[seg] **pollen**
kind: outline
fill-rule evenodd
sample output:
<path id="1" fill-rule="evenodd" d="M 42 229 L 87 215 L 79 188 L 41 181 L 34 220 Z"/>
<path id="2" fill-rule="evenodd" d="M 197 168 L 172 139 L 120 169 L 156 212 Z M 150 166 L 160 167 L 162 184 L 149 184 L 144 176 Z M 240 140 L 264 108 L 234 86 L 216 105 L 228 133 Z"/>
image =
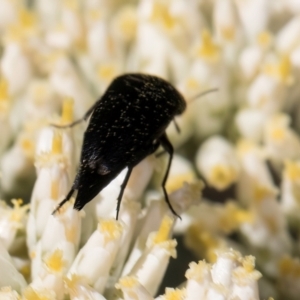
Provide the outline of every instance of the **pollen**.
<path id="1" fill-rule="evenodd" d="M 130 7 L 126 7 L 126 8 L 122 10 L 118 18 L 119 26 L 118 26 L 126 40 L 130 40 L 134 37 L 137 27 L 137 19 L 136 10 Z"/>
<path id="2" fill-rule="evenodd" d="M 284 56 L 278 61 L 279 62 L 266 64 L 264 68 L 265 73 L 279 80 L 284 83 L 289 85 L 293 83 L 293 78 L 291 74 L 291 68 L 292 68 L 290 60 L 288 56 Z"/>
<path id="3" fill-rule="evenodd" d="M 257 184 L 254 188 L 253 196 L 255 201 L 258 202 L 260 202 L 264 200 L 268 197 L 272 197 L 276 195 L 277 191 L 274 189 L 265 185 L 263 185 Z"/>
<path id="4" fill-rule="evenodd" d="M 103 220 L 99 222 L 98 226 L 98 230 L 103 233 L 105 237 L 105 241 L 107 242 L 118 239 L 122 233 L 123 229 L 121 223 L 113 219 L 108 219 L 110 220 Z"/>
<path id="5" fill-rule="evenodd" d="M 282 276 L 290 276 L 294 278 L 300 278 L 300 262 L 298 258 L 291 258 L 290 256 L 286 255 L 279 261 L 279 269 Z"/>
<path id="6" fill-rule="evenodd" d="M 195 179 L 195 175 L 194 172 L 186 172 L 188 173 L 179 174 L 175 176 L 170 177 L 167 182 L 166 187 L 166 188 L 170 194 L 171 193 L 178 189 L 182 186 L 184 182 L 190 182 L 194 180 Z"/>
<path id="7" fill-rule="evenodd" d="M 74 243 L 76 242 L 77 234 L 77 227 L 75 226 L 66 226 L 65 231 L 66 238 L 69 242 Z"/>
<path id="8" fill-rule="evenodd" d="M 264 48 L 268 47 L 271 43 L 272 39 L 272 37 L 271 33 L 267 31 L 262 31 L 264 32 L 259 33 L 257 37 L 257 41 L 260 46 Z"/>
<path id="9" fill-rule="evenodd" d="M 214 233 L 210 232 L 205 229 L 202 228 L 201 224 L 194 224 L 188 229 L 187 242 L 188 245 L 197 253 L 201 256 L 206 258 L 209 262 L 215 262 L 217 257 L 215 251 L 221 247 L 222 246 L 222 242 Z"/>
<path id="10" fill-rule="evenodd" d="M 71 274 L 71 276 L 70 277 L 66 277 L 64 280 L 65 283 L 67 287 L 71 292 L 72 294 L 76 293 L 76 289 L 78 284 L 82 279 L 82 277 L 76 274 Z"/>
<path id="11" fill-rule="evenodd" d="M 186 295 L 186 293 L 185 289 L 178 289 L 166 288 L 166 290 L 165 294 L 162 298 L 162 299 L 167 300 L 184 300 Z"/>
<path id="12" fill-rule="evenodd" d="M 13 208 L 11 212 L 10 219 L 10 220 L 14 222 L 20 223 L 22 219 L 25 215 L 26 213 L 29 209 L 29 204 L 25 205 L 22 206 L 23 202 L 23 200 L 21 199 L 14 199 L 12 200 Z"/>
<path id="13" fill-rule="evenodd" d="M 28 286 L 23 292 L 23 298 L 21 299 L 28 300 L 52 300 L 53 298 L 53 293 L 50 292 L 52 291 L 35 291 L 32 287 Z"/>
<path id="14" fill-rule="evenodd" d="M 52 146 L 51 153 L 54 154 L 61 154 L 62 152 L 62 134 L 58 131 L 54 131 L 53 137 L 52 140 Z"/>
<path id="15" fill-rule="evenodd" d="M 9 106 L 9 99 L 8 84 L 7 82 L 3 77 L 0 81 L 0 113 L 4 114 L 2 115 L 7 115 L 7 113 Z"/>
<path id="16" fill-rule="evenodd" d="M 300 180 L 300 164 L 299 162 L 295 162 L 287 160 L 285 163 L 284 173 L 287 178 L 294 182 Z"/>
<path id="17" fill-rule="evenodd" d="M 198 51 L 198 55 L 201 57 L 210 61 L 214 61 L 218 59 L 220 54 L 220 48 L 213 42 L 212 37 L 208 30 L 203 30 L 201 35 L 202 39 L 202 44 L 199 50 Z"/>
<path id="18" fill-rule="evenodd" d="M 209 180 L 210 184 L 217 188 L 221 190 L 227 187 L 234 182 L 237 178 L 237 172 L 233 167 L 219 164 L 220 165 L 216 165 L 212 168 L 210 173 L 208 177 L 208 182 Z"/>
<path id="19" fill-rule="evenodd" d="M 228 41 L 234 41 L 235 35 L 236 35 L 235 28 L 232 26 L 225 26 L 221 27 L 221 34 L 224 39 Z"/>
<path id="20" fill-rule="evenodd" d="M 168 6 L 164 4 L 159 2 L 160 1 L 155 1 L 151 17 L 151 21 L 157 22 L 161 24 L 167 29 L 169 30 L 173 28 L 176 24 L 176 18 L 174 17 L 170 14 Z"/>
<path id="21" fill-rule="evenodd" d="M 62 271 L 65 264 L 64 260 L 63 259 L 63 253 L 61 249 L 56 249 L 45 261 L 46 266 L 48 267 L 50 271 L 55 272 L 60 272 Z"/>
<path id="22" fill-rule="evenodd" d="M 9 97 L 8 88 L 8 84 L 7 79 L 6 81 L 3 77 L 0 81 L 0 101 L 7 100 Z"/>
<path id="23" fill-rule="evenodd" d="M 58 180 L 52 180 L 51 183 L 51 198 L 55 200 L 57 200 L 59 195 L 59 185 Z"/>
<path id="24" fill-rule="evenodd" d="M 162 221 L 159 229 L 153 241 L 155 245 L 163 242 L 168 240 L 167 239 L 169 238 L 170 234 L 174 221 L 175 220 L 171 217 L 167 215 L 166 214 Z"/>
<path id="25" fill-rule="evenodd" d="M 27 10 L 23 9 L 19 12 L 19 18 L 20 24 L 22 27 L 23 28 L 30 29 L 35 27 L 36 25 L 36 19 L 35 15 Z"/>
<path id="26" fill-rule="evenodd" d="M 218 224 L 221 231 L 226 233 L 228 234 L 239 227 L 241 223 L 249 222 L 253 221 L 254 216 L 253 215 L 253 214 L 245 210 L 238 208 L 235 203 L 231 202 L 227 202 L 229 203 L 226 203 L 225 208 L 224 215 L 220 217 L 219 224 Z"/>
<path id="27" fill-rule="evenodd" d="M 21 140 L 21 146 L 22 150 L 27 154 L 25 155 L 32 156 L 34 152 L 34 145 L 32 141 L 28 138 L 24 138 L 24 136 Z"/>
<path id="28" fill-rule="evenodd" d="M 78 8 L 78 4 L 76 0 L 64 0 L 63 3 L 65 7 L 70 9 L 71 10 L 77 10 Z"/>
<path id="29" fill-rule="evenodd" d="M 68 124 L 72 122 L 73 120 L 73 114 L 74 100 L 70 97 L 66 97 L 63 102 L 62 113 L 62 115 L 61 120 L 62 124 Z"/>
<path id="30" fill-rule="evenodd" d="M 249 273 L 253 272 L 255 267 L 255 257 L 250 255 L 248 256 L 247 256 L 243 259 L 242 264 L 245 270 Z"/>
<path id="31" fill-rule="evenodd" d="M 200 89 L 200 85 L 198 80 L 192 77 L 191 77 L 187 79 L 186 84 L 187 88 L 190 90 L 198 90 Z"/>
<path id="32" fill-rule="evenodd" d="M 238 154 L 242 156 L 243 154 L 247 154 L 247 153 L 252 151 L 256 147 L 254 143 L 251 141 L 246 139 L 242 139 L 237 142 L 237 150 Z"/>
<path id="33" fill-rule="evenodd" d="M 139 282 L 136 277 L 132 276 L 128 276 L 121 278 L 117 284 L 114 286 L 118 289 L 125 288 L 127 288 L 131 289 L 139 285 Z"/>
<path id="34" fill-rule="evenodd" d="M 110 81 L 113 77 L 114 78 L 117 72 L 116 68 L 112 63 L 108 63 L 106 64 L 101 64 L 101 66 L 99 66 L 98 71 L 97 73 L 100 80 Z"/>
<path id="35" fill-rule="evenodd" d="M 204 260 L 202 260 L 197 263 L 195 262 L 191 262 L 189 265 L 189 269 L 186 271 L 185 276 L 187 279 L 201 282 L 206 276 L 210 276 L 211 266 L 211 265 Z"/>

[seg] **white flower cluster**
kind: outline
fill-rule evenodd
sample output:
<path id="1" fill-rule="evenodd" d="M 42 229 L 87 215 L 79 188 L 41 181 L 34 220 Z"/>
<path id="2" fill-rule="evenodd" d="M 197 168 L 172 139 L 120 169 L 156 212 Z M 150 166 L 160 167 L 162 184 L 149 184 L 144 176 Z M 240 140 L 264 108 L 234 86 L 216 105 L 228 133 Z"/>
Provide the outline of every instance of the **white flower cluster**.
<path id="1" fill-rule="evenodd" d="M 245 300 L 274 298 L 298 300 L 300 293 L 300 90 L 297 83 L 300 79 L 300 1 L 294 0 L 78 0 L 0 0 L 0 198 L 8 200 L 0 202 L 0 300 L 65 299 L 155 299 L 171 256 L 176 257 L 176 240 L 171 238 L 173 233 L 182 234 L 186 245 L 201 261 L 197 264 L 191 263 L 184 282 L 176 289 L 169 289 L 156 299 L 218 299 Z M 79 212 L 72 209 L 73 198 L 53 217 L 52 211 L 68 192 L 77 170 L 84 126 L 57 129 L 49 124 L 65 125 L 81 117 L 101 95 L 115 76 L 128 72 L 136 72 L 154 74 L 170 81 L 184 96 L 188 104 L 186 111 L 175 119 L 181 130 L 180 135 L 172 123 L 166 131 L 175 148 L 179 148 L 182 155 L 175 154 L 166 187 L 173 207 L 183 218 L 176 221 L 164 201 L 161 185 L 166 166 L 165 156 L 150 156 L 135 167 L 125 190 L 118 222 L 115 218 L 116 200 L 126 169 Z M 218 88 L 217 92 L 195 99 L 199 93 L 210 88 Z M 259 272 L 254 269 L 255 256 Z"/>

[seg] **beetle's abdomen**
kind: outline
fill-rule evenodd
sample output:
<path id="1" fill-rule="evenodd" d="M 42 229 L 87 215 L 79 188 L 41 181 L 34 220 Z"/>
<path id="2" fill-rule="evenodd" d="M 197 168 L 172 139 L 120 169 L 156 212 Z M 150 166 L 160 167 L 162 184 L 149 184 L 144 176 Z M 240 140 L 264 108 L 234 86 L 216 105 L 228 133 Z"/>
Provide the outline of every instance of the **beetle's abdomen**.
<path id="1" fill-rule="evenodd" d="M 89 125 L 85 133 L 82 158 L 97 158 L 102 157 L 109 164 L 118 164 L 121 159 L 125 162 L 135 162 L 148 155 L 151 151 L 152 143 L 163 134 L 175 115 L 181 114 L 185 110 L 186 102 L 178 91 L 168 82 L 160 78 L 153 76 L 141 74 L 127 74 L 116 78 L 107 89 L 93 112 Z"/>

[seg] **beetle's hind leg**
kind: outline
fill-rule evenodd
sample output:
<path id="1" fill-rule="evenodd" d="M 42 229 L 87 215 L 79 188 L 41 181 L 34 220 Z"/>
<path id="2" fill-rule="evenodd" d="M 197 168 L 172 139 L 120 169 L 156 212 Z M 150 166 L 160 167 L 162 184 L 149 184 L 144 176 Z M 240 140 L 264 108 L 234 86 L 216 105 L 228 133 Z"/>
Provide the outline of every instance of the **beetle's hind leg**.
<path id="1" fill-rule="evenodd" d="M 56 212 L 59 211 L 60 208 L 68 201 L 69 201 L 73 194 L 75 190 L 73 186 L 72 188 L 69 192 L 64 200 L 60 202 L 53 212 L 52 211 L 52 215 L 55 215 Z"/>
<path id="2" fill-rule="evenodd" d="M 180 127 L 179 126 L 175 119 L 176 118 L 173 119 L 174 125 L 175 127 L 177 132 L 180 133 L 181 133 Z M 162 155 L 167 151 L 165 150 L 162 151 L 156 154 L 156 157 L 160 157 Z"/>
<path id="3" fill-rule="evenodd" d="M 174 151 L 173 147 L 166 134 L 165 132 L 160 138 L 159 140 L 161 144 L 161 145 L 164 149 L 169 155 L 169 161 L 168 163 L 166 172 L 162 182 L 162 186 L 165 198 L 165 200 L 173 214 L 179 218 L 181 219 L 181 218 L 176 212 L 173 208 L 169 200 L 165 185 L 168 178 L 169 173 L 173 157 L 173 153 Z"/>
<path id="4" fill-rule="evenodd" d="M 116 220 L 118 220 L 119 213 L 120 207 L 121 202 L 123 195 L 125 189 L 131 174 L 133 167 L 128 167 L 128 170 L 123 182 L 121 186 L 121 189 L 119 195 L 117 199 L 117 203 L 116 216 Z"/>

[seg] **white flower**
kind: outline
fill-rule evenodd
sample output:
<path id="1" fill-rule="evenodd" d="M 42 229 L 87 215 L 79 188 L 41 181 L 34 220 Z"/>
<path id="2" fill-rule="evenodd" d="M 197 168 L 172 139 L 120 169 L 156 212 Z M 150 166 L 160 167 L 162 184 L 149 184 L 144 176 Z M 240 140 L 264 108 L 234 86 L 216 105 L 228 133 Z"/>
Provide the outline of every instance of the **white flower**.
<path id="1" fill-rule="evenodd" d="M 113 22 L 112 27 L 113 33 L 116 37 L 116 40 L 120 41 L 120 46 L 122 45 L 123 47 L 134 40 L 136 34 L 137 26 L 137 10 L 135 6 L 129 5 L 123 5 L 117 13 L 113 18 Z"/>
<path id="2" fill-rule="evenodd" d="M 208 183 L 210 185 L 219 190 L 224 190 L 237 180 L 238 176 L 239 169 L 239 165 L 234 150 L 232 146 L 227 140 L 220 136 L 213 136 L 206 140 L 201 146 L 198 151 L 196 155 L 196 164 L 198 169 Z"/>
<path id="3" fill-rule="evenodd" d="M 33 144 L 32 137 L 26 133 L 20 133 L 14 145 L 6 152 L 5 152 L 1 158 L 0 167 L 1 175 L 1 181 L 0 181 L 2 192 L 8 195 L 16 194 L 16 188 L 18 192 L 26 195 L 30 194 L 31 187 L 34 181 L 35 177 L 33 162 L 33 158 L 34 148 Z"/>
<path id="4" fill-rule="evenodd" d="M 65 261 L 64 268 L 64 273 L 70 267 L 74 260 L 79 246 L 80 237 L 81 217 L 79 212 L 73 209 L 73 201 L 69 201 L 57 212 L 55 216 L 52 215 L 48 216 L 46 225 L 43 232 L 43 235 L 33 248 L 30 254 L 32 258 L 32 277 L 36 278 L 41 270 L 43 259 L 52 253 L 57 249 L 61 250 L 63 255 L 63 260 Z"/>
<path id="5" fill-rule="evenodd" d="M 9 91 L 11 95 L 16 95 L 24 90 L 32 78 L 33 72 L 31 63 L 23 48 L 19 43 L 15 42 L 10 42 L 5 45 L 4 51 L 3 55 L 1 59 L 1 71 L 3 76 L 7 79 L 9 86 Z M 20 71 L 15 72 L 16 68 Z"/>
<path id="6" fill-rule="evenodd" d="M 13 205 L 14 207 L 12 208 L 8 206 L 3 202 L 1 202 L 0 211 L 0 240 L 5 248 L 10 251 L 14 248 L 22 251 L 23 245 L 21 239 L 24 239 L 25 237 L 24 233 L 25 229 L 26 218 L 26 214 L 29 208 L 28 205 L 21 206 L 22 200 L 12 200 Z M 17 249 L 21 247 L 21 249 Z"/>
<path id="7" fill-rule="evenodd" d="M 276 167 L 282 167 L 284 160 L 289 159 L 295 159 L 300 158 L 300 139 L 296 132 L 289 126 L 291 121 L 289 116 L 283 113 L 279 113 L 272 116 L 266 124 L 264 134 L 264 139 L 265 147 L 267 152 L 267 156 Z"/>
<path id="8" fill-rule="evenodd" d="M 94 103 L 93 97 L 87 87 L 83 83 L 81 79 L 74 66 L 69 58 L 63 55 L 59 55 L 59 56 L 55 58 L 51 67 L 51 71 L 49 79 L 52 86 L 58 95 L 64 97 L 68 96 L 74 99 L 74 109 L 76 118 L 81 118 L 84 112 L 88 110 L 92 105 L 93 101 Z"/>
<path id="9" fill-rule="evenodd" d="M 70 278 L 66 278 L 65 280 L 67 289 L 69 291 L 70 297 L 71 300 L 87 300 L 85 299 L 94 300 L 105 300 L 105 298 L 95 290 L 92 288 L 87 284 L 85 282 L 84 278 L 82 278 L 76 275 L 71 275 Z"/>
<path id="10" fill-rule="evenodd" d="M 46 33 L 45 40 L 46 44 L 52 48 L 66 51 L 70 51 L 73 45 L 72 44 L 72 40 L 70 36 L 63 26 L 61 25 L 57 25 L 54 29 Z"/>
<path id="11" fill-rule="evenodd" d="M 19 9 L 18 1 L 5 0 L 1 0 L 0 3 L 0 29 L 1 31 L 5 29 L 15 22 L 17 22 L 16 21 L 18 17 L 18 7 Z"/>
<path id="12" fill-rule="evenodd" d="M 64 289 L 63 272 L 65 263 L 63 259 L 63 253 L 61 249 L 56 249 L 50 254 L 46 255 L 44 262 L 43 267 L 40 271 L 38 276 L 34 279 L 30 285 L 34 290 L 50 290 L 55 293 L 56 299 L 60 300 L 65 298 L 64 297 L 65 292 Z"/>
<path id="13" fill-rule="evenodd" d="M 267 0 L 235 0 L 235 1 L 240 19 L 246 34 L 247 39 L 251 41 L 255 39 L 259 33 L 265 30 L 268 24 L 269 20 L 271 2 Z M 255 22 L 252 21 L 255 20 Z"/>
<path id="14" fill-rule="evenodd" d="M 115 259 L 113 266 L 113 272 L 111 272 L 111 276 L 116 280 L 120 275 L 124 266 L 126 258 L 127 258 L 130 247 L 134 239 L 134 234 L 136 230 L 137 221 L 141 210 L 141 205 L 131 200 L 123 199 L 121 204 L 119 216 L 119 220 L 124 224 L 121 241 L 120 244 L 123 246 L 119 250 Z"/>
<path id="15" fill-rule="evenodd" d="M 77 255 L 68 273 L 69 278 L 73 274 L 83 277 L 87 283 L 100 293 L 103 293 L 108 279 L 109 273 L 117 253 L 120 247 L 120 243 L 122 235 L 123 227 L 120 222 L 111 219 L 107 219 L 99 222 L 97 230 L 93 233 L 87 242 Z"/>
<path id="16" fill-rule="evenodd" d="M 198 265 L 195 261 L 189 264 L 189 269 L 187 270 L 185 275 L 188 280 L 186 286 L 186 300 L 194 300 L 204 298 L 206 297 L 209 286 L 212 281 L 211 272 L 211 265 L 210 265 L 204 261 L 199 261 Z"/>
<path id="17" fill-rule="evenodd" d="M 247 102 L 250 107 L 255 109 L 259 109 L 264 112 L 269 113 L 273 113 L 279 111 L 283 105 L 284 97 L 284 90 L 282 85 L 274 78 L 266 74 L 259 74 L 254 80 L 249 87 L 247 94 Z"/>
<path id="18" fill-rule="evenodd" d="M 117 289 L 121 289 L 123 293 L 124 300 L 131 300 L 138 299 L 149 300 L 153 300 L 153 298 L 145 288 L 137 279 L 136 277 L 132 276 L 128 276 L 120 279 L 116 286 Z"/>
<path id="19" fill-rule="evenodd" d="M 13 289 L 19 292 L 26 286 L 26 282 L 24 278 L 17 270 L 9 254 L 2 244 L 1 240 L 0 243 L 0 288 L 2 287 L 9 286 Z"/>
<path id="20" fill-rule="evenodd" d="M 283 297 L 287 299 L 296 300 L 298 297 L 299 293 L 299 289 L 300 275 L 299 277 L 300 265 L 299 258 L 297 257 L 294 258 L 289 255 L 285 255 L 280 259 L 279 264 L 279 276 L 277 282 L 280 294 Z"/>
<path id="21" fill-rule="evenodd" d="M 59 200 L 68 193 L 70 184 L 68 168 L 68 163 L 63 153 L 63 137 L 59 132 L 54 132 L 52 128 L 42 130 L 36 151 L 41 154 L 36 158 L 37 178 L 31 196 L 31 207 L 27 226 L 28 230 L 27 239 L 27 243 L 31 252 L 37 242 L 43 235 L 47 222 Z M 51 140 L 45 139 L 46 136 L 51 137 Z M 51 146 L 47 145 L 51 142 Z M 70 158 L 70 150 L 68 156 Z"/>
<path id="22" fill-rule="evenodd" d="M 0 299 L 7 300 L 20 300 L 20 298 L 19 294 L 10 287 L 2 287 L 4 288 L 0 288 Z"/>
<path id="23" fill-rule="evenodd" d="M 48 81 L 44 79 L 37 79 L 30 81 L 27 91 L 23 100 L 24 102 L 24 106 L 23 108 L 25 112 L 23 117 L 24 117 L 23 123 L 29 120 L 32 121 L 36 119 L 42 119 L 47 118 L 51 115 L 58 110 L 58 99 Z"/>
<path id="24" fill-rule="evenodd" d="M 299 220 L 299 216 L 300 208 L 299 204 L 300 188 L 300 164 L 299 160 L 295 161 L 291 161 L 287 160 L 285 164 L 283 172 L 283 179 L 281 185 L 281 196 L 280 198 L 281 202 L 281 206 L 285 214 L 286 214 L 293 219 Z"/>
<path id="25" fill-rule="evenodd" d="M 83 17 L 80 13 L 80 8 L 79 4 L 74 1 L 65 1 L 63 4 L 62 10 L 62 14 L 61 18 L 62 20 L 62 24 L 67 32 L 68 36 L 71 40 L 73 45 L 73 47 L 79 46 L 80 47 L 83 40 L 84 29 L 83 24 Z"/>
<path id="26" fill-rule="evenodd" d="M 252 248 L 258 250 L 255 253 L 258 260 L 262 259 L 264 262 L 263 267 L 265 272 L 273 277 L 277 272 L 277 261 L 284 253 L 288 253 L 291 249 L 292 243 L 291 236 L 288 234 L 286 221 L 284 215 L 276 198 L 277 191 L 267 186 L 258 185 L 255 190 L 255 197 L 253 202 L 252 200 L 253 221 L 250 223 L 245 223 L 241 225 L 241 232 L 247 239 Z M 259 252 L 264 248 L 264 255 L 260 257 Z"/>
<path id="27" fill-rule="evenodd" d="M 234 42 L 237 38 L 239 28 L 238 25 L 239 25 L 235 7 L 233 1 L 227 0 L 217 0 L 214 5 L 213 18 L 217 38 L 220 43 L 225 44 L 228 42 Z"/>
<path id="28" fill-rule="evenodd" d="M 6 80 L 2 79 L 0 82 L 0 135 L 1 139 L 0 148 L 0 155 L 1 155 L 8 145 L 12 137 L 12 130 L 9 118 L 11 103 L 10 105 L 10 100 L 11 100 L 8 93 L 8 84 Z"/>
<path id="29" fill-rule="evenodd" d="M 291 53 L 298 45 L 299 47 L 298 33 L 300 29 L 300 20 L 299 16 L 296 16 L 290 20 L 282 27 L 276 36 L 275 44 L 278 51 L 284 54 L 286 54 Z"/>
<path id="30" fill-rule="evenodd" d="M 155 155 L 151 155 L 146 158 L 140 162 L 137 166 L 134 167 L 129 180 L 126 186 L 126 188 L 124 192 L 124 197 L 134 201 L 139 200 L 143 194 L 153 174 L 156 159 Z"/>
<path id="31" fill-rule="evenodd" d="M 171 228 L 173 224 L 173 219 L 167 216 L 163 219 L 159 231 L 154 233 L 150 234 L 146 243 L 146 247 L 139 259 L 136 262 L 129 273 L 130 276 L 135 276 L 137 279 L 146 289 L 152 296 L 156 293 L 164 274 L 169 261 L 170 256 L 176 258 L 176 252 L 175 248 L 178 243 L 174 240 L 169 240 L 170 232 Z"/>
<path id="32" fill-rule="evenodd" d="M 251 140 L 254 142 L 259 142 L 262 140 L 263 134 L 264 126 L 266 122 L 266 113 L 265 113 L 259 109 L 247 108 L 239 110 L 235 116 L 235 121 L 237 128 L 239 132 L 243 138 Z"/>
<path id="33" fill-rule="evenodd" d="M 272 43 L 272 35 L 268 32 L 264 31 L 258 35 L 256 43 L 244 48 L 241 52 L 239 59 L 239 66 L 242 74 L 244 78 L 248 81 L 252 80 L 257 73 L 259 72 L 264 59 Z"/>
<path id="34" fill-rule="evenodd" d="M 254 258 L 250 256 L 243 258 L 240 253 L 230 249 L 217 253 L 217 261 L 212 266 L 204 261 L 199 261 L 199 264 L 191 263 L 190 268 L 186 273 L 187 280 L 186 291 L 186 300 L 201 299 L 236 299 L 259 299 L 257 281 L 261 276 L 259 272 L 254 269 Z"/>
<path id="35" fill-rule="evenodd" d="M 61 8 L 62 4 L 62 2 L 58 0 L 49 1 L 45 0 L 41 0 L 36 2 L 35 3 L 35 7 L 40 17 L 40 19 L 42 23 L 46 28 L 54 25 L 56 22 L 58 18 L 59 12 Z"/>
<path id="36" fill-rule="evenodd" d="M 247 206 L 251 205 L 252 201 L 255 201 L 256 197 L 256 191 L 259 186 L 269 187 L 271 189 L 275 189 L 271 174 L 266 161 L 265 154 L 262 149 L 252 142 L 248 140 L 240 140 L 237 144 L 237 152 L 240 164 L 240 173 L 237 182 L 237 187 L 236 191 L 238 200 L 242 203 Z"/>

